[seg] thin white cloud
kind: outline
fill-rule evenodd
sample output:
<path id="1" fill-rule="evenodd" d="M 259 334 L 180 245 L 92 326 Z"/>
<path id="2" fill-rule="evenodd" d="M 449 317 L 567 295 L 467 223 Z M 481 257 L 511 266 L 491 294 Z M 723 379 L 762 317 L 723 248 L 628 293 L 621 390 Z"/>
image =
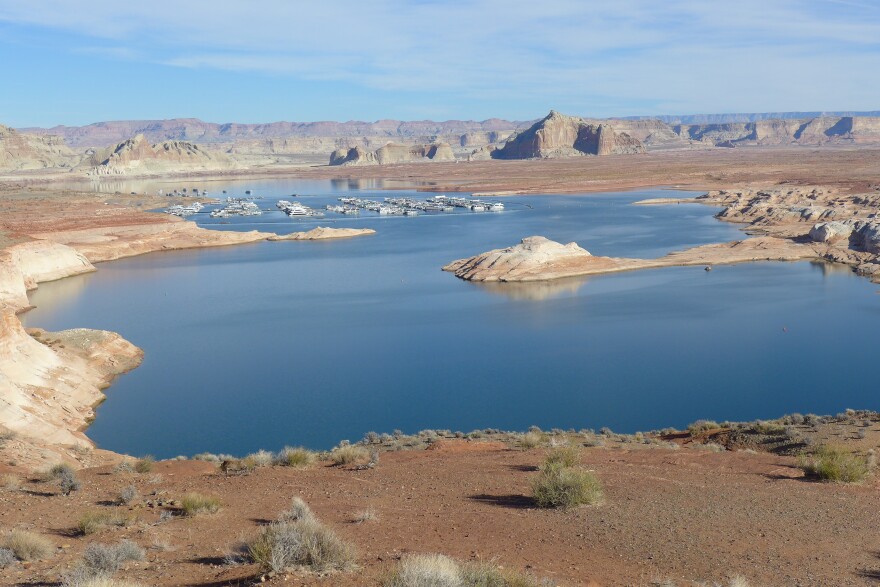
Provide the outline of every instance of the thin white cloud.
<path id="1" fill-rule="evenodd" d="M 814 108 L 880 106 L 880 81 L 868 72 L 880 70 L 880 11 L 875 5 L 857 0 L 741 0 L 735 3 L 694 0 L 591 2 L 580 0 L 548 0 L 538 3 L 503 0 L 435 1 L 376 0 L 369 2 L 339 1 L 319 4 L 271 0 L 220 3 L 206 0 L 157 0 L 148 4 L 102 0 L 91 1 L 89 11 L 66 0 L 45 0 L 39 3 L 0 0 L 0 22 L 65 31 L 79 46 L 69 50 L 88 50 L 122 58 L 188 68 L 204 68 L 292 77 L 304 80 L 334 80 L 396 92 L 433 92 L 485 99 L 546 98 L 546 103 L 643 103 L 683 111 L 714 103 L 716 109 L 764 109 L 793 104 L 815 104 Z M 107 49 L 95 48 L 98 40 L 111 46 Z"/>

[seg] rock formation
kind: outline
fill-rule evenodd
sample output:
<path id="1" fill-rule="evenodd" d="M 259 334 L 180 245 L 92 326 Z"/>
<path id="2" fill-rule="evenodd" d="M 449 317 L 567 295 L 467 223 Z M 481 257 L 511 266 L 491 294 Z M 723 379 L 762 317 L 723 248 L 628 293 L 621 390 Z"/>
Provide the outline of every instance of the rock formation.
<path id="1" fill-rule="evenodd" d="M 89 168 L 87 174 L 92 175 L 145 175 L 184 171 L 216 171 L 232 169 L 236 166 L 227 156 L 207 150 L 192 143 L 179 141 L 166 141 L 151 145 L 146 139 L 144 135 L 140 134 L 117 145 L 111 149 L 91 151 L 82 165 Z"/>
<path id="2" fill-rule="evenodd" d="M 77 163 L 80 157 L 72 150 L 66 146 L 62 138 L 54 135 L 33 135 L 21 133 L 7 127 L 0 125 L 0 171 L 16 171 L 55 168 L 69 168 Z"/>
<path id="3" fill-rule="evenodd" d="M 353 147 L 349 149 L 338 149 L 331 154 L 329 164 L 334 165 L 358 166 L 367 165 L 383 165 L 431 161 L 435 162 L 442 161 L 455 161 L 455 156 L 449 143 L 440 143 L 410 146 L 393 143 L 389 143 L 375 151 L 369 152 L 360 147 Z"/>
<path id="4" fill-rule="evenodd" d="M 549 115 L 526 130 L 510 138 L 503 146 L 492 153 L 493 158 L 506 159 L 519 159 L 565 157 L 584 155 L 601 155 L 643 153 L 645 149 L 640 141 L 625 133 L 619 133 L 609 124 L 592 122 L 581 118 L 564 115 L 552 110 Z"/>
<path id="5" fill-rule="evenodd" d="M 317 227 L 311 230 L 302 232 L 295 232 L 284 235 L 280 235 L 269 237 L 268 240 L 272 241 L 295 240 L 318 240 L 348 238 L 375 234 L 376 230 L 371 229 L 341 228 L 323 227 Z"/>
<path id="6" fill-rule="evenodd" d="M 451 272 L 461 279 L 480 282 L 534 282 L 581 276 L 661 267 L 716 264 L 730 264 L 768 260 L 788 261 L 804 259 L 816 259 L 820 256 L 812 246 L 795 243 L 791 240 L 772 237 L 759 237 L 719 244 L 706 245 L 678 252 L 674 252 L 658 259 L 642 259 L 593 256 L 575 243 L 564 245 L 539 236 L 525 238 L 520 245 L 491 251 L 470 258 L 458 260 L 444 266 L 443 270 Z"/>

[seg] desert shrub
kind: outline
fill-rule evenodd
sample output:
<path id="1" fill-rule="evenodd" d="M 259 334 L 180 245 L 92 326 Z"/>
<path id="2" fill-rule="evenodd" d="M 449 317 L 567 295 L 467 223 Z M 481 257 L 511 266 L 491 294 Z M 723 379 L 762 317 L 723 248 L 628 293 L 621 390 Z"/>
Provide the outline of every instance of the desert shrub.
<path id="1" fill-rule="evenodd" d="M 73 492 L 78 491 L 81 487 L 81 483 L 75 474 L 72 470 L 65 470 L 58 476 L 59 486 L 63 495 L 69 495 Z"/>
<path id="2" fill-rule="evenodd" d="M 693 435 L 700 434 L 710 430 L 714 430 L 720 428 L 720 426 L 717 422 L 710 420 L 697 420 L 689 425 L 687 429 L 690 434 Z"/>
<path id="3" fill-rule="evenodd" d="M 305 501 L 298 497 L 293 497 L 291 501 L 291 506 L 279 516 L 279 520 L 288 522 L 292 522 L 302 520 L 314 520 L 315 517 L 312 511 Z"/>
<path id="4" fill-rule="evenodd" d="M 487 564 L 473 563 L 460 563 L 444 555 L 432 554 L 422 554 L 405 557 L 390 576 L 383 584 L 384 587 L 537 587 L 539 583 L 534 578 L 508 571 L 502 571 Z"/>
<path id="5" fill-rule="evenodd" d="M 47 473 L 49 478 L 54 480 L 58 480 L 67 475 L 74 475 L 75 473 L 74 469 L 68 464 L 64 463 L 58 463 L 49 468 Z"/>
<path id="6" fill-rule="evenodd" d="M 543 432 L 537 431 L 529 431 L 521 436 L 519 440 L 519 445 L 524 449 L 529 450 L 540 446 L 547 441 L 547 436 Z"/>
<path id="7" fill-rule="evenodd" d="M 205 453 L 200 453 L 193 456 L 192 459 L 202 461 L 218 464 L 222 461 L 221 456 L 211 453 L 203 452 Z"/>
<path id="8" fill-rule="evenodd" d="M 220 508 L 220 501 L 217 497 L 209 496 L 194 492 L 192 492 L 183 496 L 181 500 L 181 507 L 185 516 L 194 516 L 199 514 L 216 513 Z"/>
<path id="9" fill-rule="evenodd" d="M 92 576 L 111 575 L 120 569 L 125 562 L 143 560 L 145 555 L 144 550 L 130 540 L 123 540 L 117 544 L 111 545 L 94 543 L 89 545 L 83 553 L 82 566 L 91 572 Z"/>
<path id="10" fill-rule="evenodd" d="M 332 450 L 329 457 L 335 465 L 346 465 L 369 460 L 370 454 L 368 450 L 361 446 L 351 445 L 342 445 Z"/>
<path id="11" fill-rule="evenodd" d="M 131 460 L 126 460 L 117 464 L 113 469 L 113 473 L 130 473 L 134 472 L 134 466 Z"/>
<path id="12" fill-rule="evenodd" d="M 65 463 L 59 463 L 51 467 L 43 473 L 41 475 L 38 480 L 47 482 L 50 481 L 58 481 L 62 494 L 67 495 L 80 489 L 81 485 L 77 477 L 74 469 L 69 465 Z"/>
<path id="13" fill-rule="evenodd" d="M 275 463 L 282 466 L 287 466 L 301 468 L 307 467 L 314 463 L 316 459 L 316 453 L 305 448 L 301 447 L 288 447 L 283 448 L 275 457 Z"/>
<path id="14" fill-rule="evenodd" d="M 816 477 L 822 480 L 843 482 L 847 483 L 858 482 L 866 478 L 870 471 L 868 460 L 860 456 L 837 447 L 821 445 L 810 455 L 802 455 L 799 464 L 806 475 Z"/>
<path id="15" fill-rule="evenodd" d="M 77 577 L 70 577 L 63 583 L 62 587 L 142 587 L 141 584 L 136 583 L 104 576 L 88 578 Z"/>
<path id="16" fill-rule="evenodd" d="M 380 443 L 380 438 L 379 434 L 373 431 L 369 431 L 365 436 L 363 440 L 363 444 L 376 444 Z"/>
<path id="17" fill-rule="evenodd" d="M 303 519 L 295 521 L 279 521 L 266 526 L 255 540 L 248 545 L 248 551 L 252 560 L 267 570 L 278 572 L 288 569 L 301 567 L 317 572 L 340 571 L 350 570 L 355 567 L 356 555 L 352 546 L 338 538 L 333 532 L 314 519 Z"/>
<path id="18" fill-rule="evenodd" d="M 759 434 L 768 435 L 779 435 L 785 433 L 785 426 L 778 422 L 758 420 L 751 424 L 750 429 L 751 430 Z"/>
<path id="19" fill-rule="evenodd" d="M 78 521 L 76 527 L 78 532 L 83 535 L 89 535 L 111 526 L 124 527 L 130 525 L 131 519 L 119 513 L 111 511 L 93 511 L 84 513 Z"/>
<path id="20" fill-rule="evenodd" d="M 40 535 L 30 532 L 22 530 L 13 530 L 7 537 L 3 543 L 2 547 L 12 551 L 14 555 L 18 560 L 25 561 L 30 561 L 44 559 L 50 556 L 54 551 L 54 545 L 46 538 Z"/>
<path id="21" fill-rule="evenodd" d="M 553 508 L 567 508 L 582 505 L 592 505 L 600 502 L 603 496 L 601 485 L 598 479 L 592 472 L 579 468 L 567 468 L 557 465 L 544 466 L 533 481 L 532 486 L 533 497 L 538 507 Z"/>
<path id="22" fill-rule="evenodd" d="M 240 459 L 225 460 L 219 465 L 222 472 L 228 475 L 242 475 L 249 474 L 257 467 L 254 463 L 246 458 Z"/>
<path id="23" fill-rule="evenodd" d="M 783 423 L 791 425 L 800 425 L 804 424 L 805 420 L 805 416 L 799 413 L 794 413 L 787 415 L 782 418 Z"/>
<path id="24" fill-rule="evenodd" d="M 147 455 L 142 458 L 136 461 L 134 465 L 134 470 L 138 473 L 148 473 L 152 471 L 155 460 L 151 455 Z"/>
<path id="25" fill-rule="evenodd" d="M 138 493 L 136 487 L 132 485 L 129 485 L 121 491 L 118 497 L 118 501 L 120 504 L 127 505 L 132 503 L 138 497 Z"/>
<path id="26" fill-rule="evenodd" d="M 0 548 L 0 570 L 14 563 L 16 559 L 14 552 L 8 548 Z"/>
<path id="27" fill-rule="evenodd" d="M 12 491 L 18 490 L 20 488 L 21 482 L 20 478 L 17 475 L 10 473 L 0 476 L 0 484 L 4 489 Z"/>
<path id="28" fill-rule="evenodd" d="M 264 450 L 260 450 L 247 456 L 242 460 L 254 468 L 258 468 L 271 466 L 274 460 L 273 455 L 271 452 Z"/>
<path id="29" fill-rule="evenodd" d="M 353 517 L 352 521 L 355 523 L 362 523 L 370 521 L 376 521 L 380 518 L 373 508 L 367 508 L 367 509 L 356 512 Z"/>
<path id="30" fill-rule="evenodd" d="M 550 466 L 559 465 L 563 467 L 572 467 L 580 463 L 580 451 L 578 447 L 566 445 L 550 449 L 545 458 L 545 466 Z"/>

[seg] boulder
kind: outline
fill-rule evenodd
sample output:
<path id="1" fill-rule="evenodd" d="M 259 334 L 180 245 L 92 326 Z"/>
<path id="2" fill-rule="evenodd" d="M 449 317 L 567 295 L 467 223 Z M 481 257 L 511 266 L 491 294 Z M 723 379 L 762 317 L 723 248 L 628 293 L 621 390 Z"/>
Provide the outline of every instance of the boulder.
<path id="1" fill-rule="evenodd" d="M 836 242 L 844 239 L 848 239 L 853 231 L 853 226 L 843 222 L 831 221 L 833 222 L 821 222 L 814 225 L 811 229 L 809 233 L 810 238 L 815 242 L 830 243 Z"/>

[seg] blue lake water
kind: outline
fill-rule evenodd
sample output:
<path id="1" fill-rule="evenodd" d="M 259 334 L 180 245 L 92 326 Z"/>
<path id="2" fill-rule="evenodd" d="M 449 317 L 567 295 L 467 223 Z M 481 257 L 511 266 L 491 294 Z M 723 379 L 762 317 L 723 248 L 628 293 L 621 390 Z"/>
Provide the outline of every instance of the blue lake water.
<path id="1" fill-rule="evenodd" d="M 144 364 L 112 385 L 89 433 L 103 448 L 163 457 L 204 451 L 242 453 L 292 443 L 327 449 L 342 439 L 358 440 L 368 431 L 499 428 L 610 428 L 623 432 L 684 425 L 699 418 L 749 420 L 796 412 L 834 413 L 849 407 L 878 409 L 877 396 L 870 385 L 880 336 L 880 303 L 876 286 L 841 267 L 809 263 L 761 263 L 733 266 L 668 268 L 539 284 L 483 286 L 462 281 L 439 269 L 446 262 L 517 242 L 536 233 L 562 242 L 575 241 L 596 255 L 652 257 L 699 244 L 743 238 L 737 227 L 711 218 L 716 209 L 699 205 L 633 206 L 634 201 L 671 192 L 645 190 L 620 194 L 508 197 L 505 212 L 396 217 L 289 219 L 278 211 L 221 224 L 201 213 L 195 220 L 216 229 L 288 232 L 322 225 L 371 227 L 377 235 L 341 241 L 264 243 L 216 249 L 157 253 L 98 265 L 99 272 L 41 285 L 31 298 L 38 308 L 24 315 L 25 324 L 54 330 L 75 327 L 115 330 L 146 351 Z M 265 209 L 296 191 L 304 204 L 320 208 L 342 194 L 386 185 L 328 181 L 266 180 L 210 184 L 211 195 L 241 195 L 246 185 L 267 199 L 257 201 Z M 390 193 L 370 189 L 357 195 L 380 198 Z"/>

